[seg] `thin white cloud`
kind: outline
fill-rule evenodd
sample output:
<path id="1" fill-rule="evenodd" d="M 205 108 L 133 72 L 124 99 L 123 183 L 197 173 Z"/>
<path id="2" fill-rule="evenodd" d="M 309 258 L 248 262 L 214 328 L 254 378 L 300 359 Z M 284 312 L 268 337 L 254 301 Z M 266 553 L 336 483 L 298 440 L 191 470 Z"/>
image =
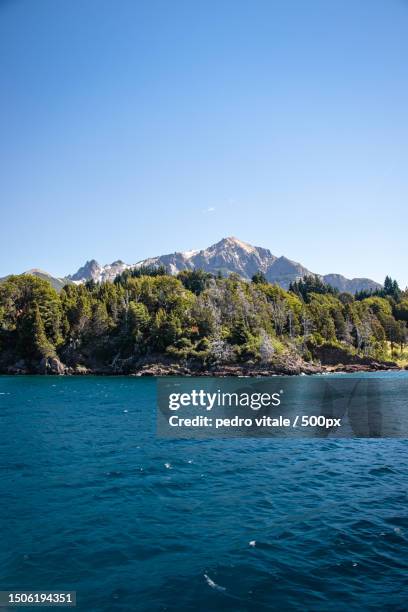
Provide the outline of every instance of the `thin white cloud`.
<path id="1" fill-rule="evenodd" d="M 206 213 L 211 213 L 216 211 L 216 208 L 211 206 L 212 207 L 209 207 L 202 212 Z"/>

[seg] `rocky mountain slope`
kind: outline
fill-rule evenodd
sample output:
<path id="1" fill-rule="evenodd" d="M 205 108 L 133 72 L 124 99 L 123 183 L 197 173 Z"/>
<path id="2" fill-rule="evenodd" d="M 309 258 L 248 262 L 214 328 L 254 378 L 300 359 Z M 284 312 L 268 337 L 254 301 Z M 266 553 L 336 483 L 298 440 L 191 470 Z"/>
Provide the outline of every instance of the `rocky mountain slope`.
<path id="1" fill-rule="evenodd" d="M 311 273 L 299 263 L 290 260 L 285 257 L 277 257 L 265 248 L 253 246 L 234 237 L 228 237 L 211 246 L 205 250 L 171 254 L 148 259 L 135 265 L 165 265 L 173 275 L 183 269 L 200 269 L 214 273 L 220 272 L 224 275 L 235 273 L 248 281 L 258 271 L 263 272 L 268 280 L 287 288 L 290 282 Z"/>
<path id="2" fill-rule="evenodd" d="M 93 280 L 96 282 L 113 281 L 118 274 L 122 273 L 126 269 L 134 267 L 123 262 L 124 261 L 118 260 L 102 267 L 96 260 L 93 259 L 86 262 L 75 274 L 66 276 L 70 281 L 78 283 L 85 282 L 88 280 Z"/>
<path id="3" fill-rule="evenodd" d="M 47 272 L 36 268 L 27 271 L 22 274 L 29 274 L 37 277 L 47 281 L 59 292 L 66 284 L 72 282 L 67 278 L 62 278 L 54 277 Z M 4 281 L 9 277 L 8 276 L 0 278 L 0 282 Z"/>
<path id="4" fill-rule="evenodd" d="M 258 271 L 263 272 L 269 282 L 278 284 L 287 289 L 291 282 L 313 273 L 302 265 L 283 256 L 279 257 L 275 256 L 268 249 L 251 245 L 233 237 L 228 237 L 203 250 L 195 250 L 183 252 L 176 252 L 146 259 L 133 264 L 127 264 L 120 260 L 115 261 L 110 264 L 102 266 L 95 260 L 87 261 L 77 272 L 62 279 L 57 279 L 40 270 L 28 271 L 46 278 L 59 290 L 65 282 L 81 283 L 91 279 L 96 282 L 111 281 L 124 270 L 144 266 L 164 266 L 172 274 L 176 274 L 182 270 L 202 269 L 212 273 L 220 272 L 224 275 L 235 273 L 241 277 L 248 280 Z M 325 282 L 342 291 L 354 293 L 358 291 L 380 288 L 378 282 L 365 278 L 348 279 L 339 274 L 329 274 L 320 276 Z"/>
<path id="5" fill-rule="evenodd" d="M 227 237 L 206 249 L 184 252 L 177 252 L 147 259 L 137 263 L 134 267 L 145 265 L 157 266 L 164 265 L 173 275 L 184 269 L 201 269 L 214 273 L 220 272 L 225 275 L 235 273 L 248 280 L 258 271 L 263 272 L 268 281 L 278 284 L 287 289 L 291 282 L 313 273 L 302 265 L 283 256 L 277 257 L 265 248 L 253 246 L 234 237 Z M 380 288 L 380 284 L 367 278 L 355 278 L 350 280 L 339 274 L 328 274 L 320 277 L 326 282 L 341 291 L 353 292 Z"/>

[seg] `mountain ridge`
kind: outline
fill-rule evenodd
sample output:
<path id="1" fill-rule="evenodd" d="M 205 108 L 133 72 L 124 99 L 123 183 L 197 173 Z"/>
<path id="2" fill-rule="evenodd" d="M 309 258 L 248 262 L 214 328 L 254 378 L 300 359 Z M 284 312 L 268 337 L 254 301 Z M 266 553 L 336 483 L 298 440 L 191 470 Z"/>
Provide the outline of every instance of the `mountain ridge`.
<path id="1" fill-rule="evenodd" d="M 45 271 L 38 268 L 33 268 L 22 273 L 28 275 L 32 275 L 44 280 L 48 281 L 57 292 L 61 291 L 62 288 L 67 284 L 72 283 L 69 279 L 65 277 L 54 277 L 49 273 Z M 12 275 L 8 275 L 0 278 L 0 283 L 5 281 Z"/>
<path id="2" fill-rule="evenodd" d="M 258 271 L 263 272 L 269 282 L 276 283 L 288 290 L 290 283 L 307 275 L 316 274 L 299 263 L 284 256 L 274 256 L 269 249 L 252 245 L 232 236 L 223 239 L 205 249 L 185 251 L 179 251 L 154 257 L 150 257 L 133 264 L 127 264 L 119 260 L 103 267 L 94 260 L 89 261 L 74 274 L 67 277 L 74 282 L 82 282 L 92 279 L 97 282 L 112 280 L 126 269 L 135 269 L 145 266 L 164 266 L 170 273 L 174 275 L 183 270 L 203 269 L 208 272 L 215 273 L 220 272 L 226 275 L 235 273 L 248 281 Z M 329 274 L 325 275 L 317 274 L 320 278 L 340 291 L 348 291 L 354 293 L 358 291 L 380 288 L 380 284 L 368 278 L 358 278 L 348 279 L 340 274 Z"/>
<path id="3" fill-rule="evenodd" d="M 174 275 L 183 270 L 189 270 L 200 269 L 215 274 L 220 272 L 224 275 L 237 274 L 245 280 L 250 280 L 256 272 L 262 272 L 270 283 L 276 283 L 285 289 L 289 288 L 290 283 L 298 280 L 307 275 L 315 274 L 325 282 L 342 292 L 354 293 L 364 290 L 374 290 L 382 287 L 379 283 L 367 278 L 357 278 L 349 279 L 340 274 L 335 273 L 323 275 L 311 271 L 300 263 L 283 256 L 276 257 L 269 249 L 252 245 L 233 236 L 229 236 L 206 248 L 199 250 L 181 251 L 147 258 L 139 261 L 134 264 L 127 264 L 121 260 L 116 260 L 110 264 L 104 265 L 99 264 L 95 259 L 90 259 L 74 273 L 62 278 L 57 278 L 41 270 L 34 269 L 27 272 L 48 280 L 59 291 L 65 283 L 83 283 L 89 280 L 97 282 L 112 281 L 120 274 L 126 270 L 150 266 L 155 267 L 164 266 L 170 274 Z"/>

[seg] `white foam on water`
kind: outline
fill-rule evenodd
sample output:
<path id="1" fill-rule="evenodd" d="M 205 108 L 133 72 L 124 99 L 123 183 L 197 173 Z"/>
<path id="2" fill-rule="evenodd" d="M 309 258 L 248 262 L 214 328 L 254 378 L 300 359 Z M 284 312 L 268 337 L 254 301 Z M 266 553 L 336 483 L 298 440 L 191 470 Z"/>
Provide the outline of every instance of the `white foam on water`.
<path id="1" fill-rule="evenodd" d="M 225 591 L 226 589 L 226 588 L 221 586 L 216 583 L 206 574 L 204 574 L 204 577 L 207 583 L 211 588 L 221 591 Z"/>

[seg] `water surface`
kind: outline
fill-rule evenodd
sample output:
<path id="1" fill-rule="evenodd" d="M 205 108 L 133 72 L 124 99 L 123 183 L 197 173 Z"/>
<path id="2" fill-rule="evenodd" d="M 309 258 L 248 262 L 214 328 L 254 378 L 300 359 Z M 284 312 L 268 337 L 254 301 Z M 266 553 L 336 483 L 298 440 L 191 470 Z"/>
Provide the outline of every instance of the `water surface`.
<path id="1" fill-rule="evenodd" d="M 78 609 L 90 611 L 130 610 L 323 610 L 406 610 L 408 542 L 407 477 L 408 442 L 401 440 L 275 440 L 266 439 L 158 440 L 155 434 L 155 383 L 153 379 L 97 377 L 71 378 L 41 377 L 0 377 L 0 524 L 2 531 L 0 554 L 0 589 L 77 590 Z"/>

